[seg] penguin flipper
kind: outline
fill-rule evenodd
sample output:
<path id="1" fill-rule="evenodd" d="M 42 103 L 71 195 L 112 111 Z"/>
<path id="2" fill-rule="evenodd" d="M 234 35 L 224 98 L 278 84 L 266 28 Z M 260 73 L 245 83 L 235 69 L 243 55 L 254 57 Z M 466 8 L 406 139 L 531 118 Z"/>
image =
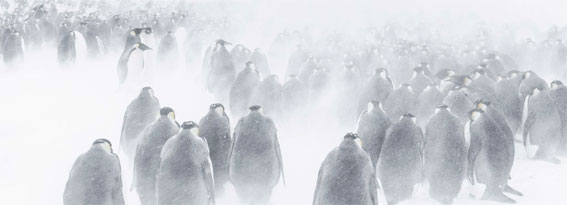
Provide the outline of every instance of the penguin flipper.
<path id="1" fill-rule="evenodd" d="M 473 185 L 475 184 L 475 179 L 474 166 L 476 158 L 478 155 L 480 151 L 482 145 L 478 135 L 473 135 L 471 132 L 471 140 L 468 155 L 468 166 L 467 177 L 470 183 Z"/>
<path id="2" fill-rule="evenodd" d="M 118 152 L 119 154 L 121 150 L 125 143 L 125 139 L 126 137 L 124 132 L 125 130 L 125 126 L 128 119 L 128 115 L 130 108 L 130 106 L 127 107 L 129 108 L 127 108 L 123 118 L 123 122 L 122 126 L 121 131 L 120 145 L 118 147 Z"/>
<path id="3" fill-rule="evenodd" d="M 277 156 L 281 171 L 282 179 L 282 180 L 284 187 L 286 186 L 284 170 L 282 157 L 281 155 L 281 151 L 278 138 L 277 139 L 277 134 L 274 134 L 275 140 L 275 146 L 276 156 Z"/>
<path id="4" fill-rule="evenodd" d="M 215 205 L 214 183 L 214 180 L 212 170 L 212 164 L 209 157 L 207 160 L 203 162 L 201 166 L 203 173 L 204 178 L 207 188 L 207 190 L 209 194 L 209 204 Z"/>
<path id="5" fill-rule="evenodd" d="M 527 117 L 524 123 L 523 128 L 522 137 L 523 135 L 523 143 L 524 147 L 527 146 L 528 142 L 529 131 L 535 122 L 535 115 L 533 112 L 529 112 Z"/>

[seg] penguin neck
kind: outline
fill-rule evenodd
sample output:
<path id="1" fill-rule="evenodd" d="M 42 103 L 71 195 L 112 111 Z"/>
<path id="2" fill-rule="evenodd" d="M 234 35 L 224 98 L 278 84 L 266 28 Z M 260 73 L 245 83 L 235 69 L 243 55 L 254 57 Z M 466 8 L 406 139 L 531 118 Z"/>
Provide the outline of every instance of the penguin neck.
<path id="1" fill-rule="evenodd" d="M 339 150 L 352 150 L 357 148 L 358 146 L 354 140 L 350 139 L 345 139 L 339 146 Z"/>

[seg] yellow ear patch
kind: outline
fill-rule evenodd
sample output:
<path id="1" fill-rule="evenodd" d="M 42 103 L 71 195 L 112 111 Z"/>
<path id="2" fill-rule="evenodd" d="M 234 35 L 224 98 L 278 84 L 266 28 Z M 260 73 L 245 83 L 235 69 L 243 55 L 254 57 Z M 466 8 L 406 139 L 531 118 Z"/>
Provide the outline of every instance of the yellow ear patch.
<path id="1" fill-rule="evenodd" d="M 359 138 L 358 138 L 354 139 L 354 140 L 359 147 L 362 148 L 362 140 Z"/>
<path id="2" fill-rule="evenodd" d="M 190 131 L 193 135 L 198 136 L 199 136 L 200 132 L 199 128 L 195 127 L 193 128 L 191 128 Z"/>
<path id="3" fill-rule="evenodd" d="M 175 119 L 175 113 L 174 112 L 170 112 L 168 115 L 170 118 Z"/>

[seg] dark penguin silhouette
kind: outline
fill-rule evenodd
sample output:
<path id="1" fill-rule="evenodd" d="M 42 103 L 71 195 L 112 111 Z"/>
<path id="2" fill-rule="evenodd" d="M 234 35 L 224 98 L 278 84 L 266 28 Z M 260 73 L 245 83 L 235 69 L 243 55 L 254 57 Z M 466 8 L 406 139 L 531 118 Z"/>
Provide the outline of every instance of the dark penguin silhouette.
<path id="1" fill-rule="evenodd" d="M 268 114 L 273 117 L 279 117 L 281 109 L 282 93 L 282 86 L 278 80 L 277 75 L 270 75 L 263 80 L 256 88 L 249 103 L 252 105 L 258 105 L 262 106 L 265 110 L 266 114 Z"/>
<path id="2" fill-rule="evenodd" d="M 417 105 L 417 100 L 415 95 L 410 84 L 402 84 L 402 86 L 396 90 L 392 91 L 383 105 L 384 109 L 391 120 L 394 121 L 398 120 L 401 116 L 407 113 L 414 113 Z"/>
<path id="3" fill-rule="evenodd" d="M 213 51 L 211 56 L 207 78 L 207 85 L 208 91 L 214 94 L 216 98 L 222 102 L 227 100 L 229 93 L 231 84 L 233 83 L 236 73 L 235 66 L 233 63 L 232 58 L 230 54 L 224 46 L 229 43 L 221 39 L 216 41 L 216 45 Z"/>
<path id="4" fill-rule="evenodd" d="M 378 205 L 377 190 L 377 183 L 374 166 L 372 166 L 371 161 L 367 154 L 361 147 L 361 142 L 357 135 L 352 133 L 347 133 L 344 138 L 343 142 L 329 153 L 321 165 L 315 190 L 313 202 L 314 205 L 338 205 L 347 204 L 370 205 Z"/>
<path id="5" fill-rule="evenodd" d="M 388 204 L 396 204 L 411 197 L 416 183 L 422 182 L 422 157 L 423 135 L 421 130 L 415 123 L 415 117 L 410 114 L 404 114 L 399 121 L 395 123 L 388 129 L 384 143 L 382 146 L 380 157 L 377 164 L 377 172 Z"/>
<path id="6" fill-rule="evenodd" d="M 518 94 L 519 92 L 519 85 L 521 81 L 521 77 L 519 73 L 511 73 L 504 78 L 496 82 L 495 87 L 496 97 L 500 103 L 495 105 L 495 106 L 502 114 L 505 118 L 508 125 L 512 131 L 515 136 L 517 131 L 520 126 L 522 115 L 522 103 L 520 98 Z"/>
<path id="7" fill-rule="evenodd" d="M 24 58 L 23 43 L 23 39 L 19 31 L 13 31 L 8 34 L 3 34 L 7 36 L 2 45 L 3 45 L 3 56 L 4 62 L 8 65 L 13 65 L 22 62 Z"/>
<path id="8" fill-rule="evenodd" d="M 258 72 L 254 63 L 249 61 L 246 66 L 243 70 L 239 72 L 236 78 L 231 87 L 229 95 L 229 105 L 231 114 L 234 118 L 238 119 L 243 116 L 248 112 L 248 108 L 250 104 L 250 101 L 258 84 L 260 83 L 260 77 Z"/>
<path id="9" fill-rule="evenodd" d="M 162 37 L 159 43 L 158 53 L 157 54 L 157 58 L 160 62 L 170 66 L 163 66 L 165 70 L 166 69 L 170 69 L 174 68 L 174 65 L 176 65 L 179 55 L 178 44 L 177 40 L 174 34 L 170 30 L 166 35 Z"/>
<path id="10" fill-rule="evenodd" d="M 159 168 L 161 159 L 160 156 L 162 148 L 168 139 L 178 133 L 180 126 L 175 120 L 175 115 L 173 109 L 165 107 L 160 110 L 160 117 L 155 121 L 147 126 L 142 133 L 140 133 L 141 138 L 136 150 L 136 154 L 134 160 L 134 170 L 132 188 L 133 190 L 135 188 L 142 204 L 155 204 L 157 203 L 155 190 L 156 174 Z"/>
<path id="11" fill-rule="evenodd" d="M 358 113 L 362 112 L 366 107 L 367 103 L 374 99 L 375 99 L 381 102 L 385 102 L 389 95 L 393 90 L 393 86 L 392 81 L 389 76 L 387 70 L 383 68 L 380 68 L 375 70 L 374 74 L 368 79 L 364 81 L 364 83 L 362 86 L 362 90 L 359 97 L 358 108 Z"/>
<path id="12" fill-rule="evenodd" d="M 69 175 L 69 178 L 66 184 L 63 196 L 63 205 L 90 204 L 108 204 L 121 205 L 125 204 L 122 189 L 121 168 L 119 159 L 117 155 L 113 153 L 111 146 L 111 142 L 106 139 L 96 139 L 93 143 L 91 147 L 87 152 L 80 155 L 74 163 Z"/>
<path id="13" fill-rule="evenodd" d="M 156 193 L 158 204 L 215 204 L 214 185 L 213 172 L 207 143 L 205 139 L 199 136 L 199 128 L 197 124 L 189 120 L 181 125 L 182 130 L 176 135 L 167 140 L 160 154 L 160 166 L 156 176 Z"/>
<path id="14" fill-rule="evenodd" d="M 256 105 L 250 107 L 250 113 L 246 116 L 240 119 L 235 127 L 232 147 L 229 157 L 229 172 L 230 180 L 234 186 L 237 194 L 244 204 L 266 203 L 270 200 L 272 189 L 278 182 L 281 176 L 285 185 L 285 179 L 283 173 L 283 163 L 279 144 L 277 136 L 277 130 L 274 123 L 269 117 L 264 115 L 261 107 Z"/>
<path id="15" fill-rule="evenodd" d="M 138 96 L 128 106 L 124 115 L 122 128 L 120 142 L 120 147 L 130 159 L 133 159 L 134 157 L 137 145 L 140 138 L 139 134 L 144 130 L 146 126 L 153 122 L 158 116 L 160 108 L 159 100 L 154 96 L 154 92 L 152 88 L 148 87 L 144 87 Z"/>
<path id="16" fill-rule="evenodd" d="M 390 119 L 386 115 L 382 109 L 382 106 L 380 102 L 376 100 L 372 100 L 368 105 L 367 109 L 363 111 L 360 115 L 356 131 L 358 135 L 364 143 L 362 144 L 362 148 L 367 152 L 370 157 L 372 161 L 372 165 L 375 166 L 379 158 L 382 146 L 386 137 L 386 130 L 390 127 L 391 123 Z"/>
<path id="17" fill-rule="evenodd" d="M 467 158 L 468 158 L 467 172 L 469 181 L 473 184 L 477 182 L 486 185 L 486 188 L 481 199 L 509 203 L 515 203 L 515 201 L 502 193 L 510 186 L 507 186 L 514 159 L 514 144 L 513 139 L 509 137 L 499 128 L 497 123 L 481 109 L 477 108 L 471 111 L 469 115 L 470 119 L 465 128 L 465 137 L 470 137 L 470 144 Z"/>
<path id="18" fill-rule="evenodd" d="M 435 113 L 428 122 L 425 128 L 424 163 L 424 171 L 425 177 L 429 183 L 429 193 L 432 198 L 443 204 L 451 204 L 460 191 L 462 183 L 465 177 L 466 147 L 463 129 L 463 124 L 459 118 L 449 111 L 448 106 L 444 105 L 440 105 L 435 109 Z"/>
<path id="19" fill-rule="evenodd" d="M 71 31 L 64 35 L 60 42 L 59 40 L 57 53 L 58 55 L 58 60 L 60 64 L 65 64 L 74 63 L 76 58 L 75 36 L 75 32 Z"/>
<path id="20" fill-rule="evenodd" d="M 523 134 L 522 132 L 524 146 L 530 144 L 537 145 L 538 149 L 534 157 L 536 159 L 548 161 L 554 163 L 561 163 L 558 159 L 554 157 L 555 152 L 561 137 L 561 118 L 558 110 L 553 100 L 547 92 L 546 90 L 539 90 L 538 88 L 534 88 L 531 94 L 527 96 L 524 104 L 524 108 L 522 120 L 523 124 Z"/>
<path id="21" fill-rule="evenodd" d="M 546 82 L 536 74 L 535 73 L 531 71 L 526 71 L 528 72 L 523 73 L 523 79 L 519 87 L 519 93 L 520 99 L 522 103 L 522 107 L 523 107 L 527 97 L 531 94 L 534 88 L 536 88 L 540 90 L 547 90 L 548 86 Z"/>
<path id="22" fill-rule="evenodd" d="M 228 173 L 228 158 L 232 142 L 229 118 L 225 112 L 224 106 L 220 103 L 210 104 L 209 111 L 199 122 L 200 128 L 200 136 L 207 140 L 213 169 L 213 173 L 215 185 L 215 193 L 220 194 L 222 193 L 224 184 L 229 180 Z"/>
<path id="23" fill-rule="evenodd" d="M 130 78 L 140 77 L 139 76 L 135 76 L 134 73 L 137 75 L 144 69 L 144 59 L 143 52 L 147 50 L 151 50 L 152 49 L 142 43 L 138 43 L 133 45 L 131 49 L 122 54 L 119 60 L 117 70 L 119 81 L 121 84 L 125 82 L 129 75 L 131 76 Z M 135 58 L 131 57 L 135 56 Z"/>
<path id="24" fill-rule="evenodd" d="M 556 80 L 551 83 L 550 89 L 548 93 L 553 100 L 561 119 L 561 136 L 557 150 L 560 154 L 564 155 L 567 154 L 567 87 L 560 81 Z"/>
<path id="25" fill-rule="evenodd" d="M 282 91 L 282 114 L 287 120 L 292 116 L 297 113 L 301 113 L 306 107 L 308 100 L 308 88 L 306 84 L 298 79 L 296 75 L 291 75 L 288 81 L 283 84 Z"/>

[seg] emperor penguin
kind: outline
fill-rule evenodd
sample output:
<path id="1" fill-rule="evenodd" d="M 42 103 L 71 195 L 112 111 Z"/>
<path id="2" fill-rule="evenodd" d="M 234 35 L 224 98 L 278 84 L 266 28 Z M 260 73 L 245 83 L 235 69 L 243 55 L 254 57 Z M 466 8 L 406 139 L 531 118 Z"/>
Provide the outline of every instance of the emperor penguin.
<path id="1" fill-rule="evenodd" d="M 507 185 L 510 177 L 510 173 L 513 165 L 514 157 L 514 141 L 505 134 L 494 120 L 480 108 L 476 108 L 469 112 L 469 120 L 465 126 L 465 137 L 470 139 L 470 143 L 468 152 L 467 177 L 472 184 L 478 183 L 485 184 L 486 188 L 481 199 L 509 203 L 516 203 L 514 200 L 503 194 L 504 191 L 512 189 Z"/>
<path id="2" fill-rule="evenodd" d="M 75 31 L 71 31 L 66 34 L 65 34 L 61 40 L 58 44 L 57 55 L 58 53 L 58 60 L 60 64 L 71 64 L 75 63 L 76 56 L 75 39 Z"/>
<path id="3" fill-rule="evenodd" d="M 413 70 L 413 74 L 409 81 L 409 83 L 412 87 L 414 89 L 414 93 L 417 97 L 426 87 L 426 86 L 432 84 L 433 82 L 425 73 L 425 71 L 423 67 L 415 67 Z"/>
<path id="4" fill-rule="evenodd" d="M 496 82 L 495 87 L 496 96 L 499 102 L 499 104 L 494 105 L 501 112 L 514 135 L 515 135 L 520 127 L 521 120 L 522 116 L 522 103 L 518 94 L 520 81 L 515 82 L 521 74 L 517 73 L 511 73 L 506 76 L 500 80 Z"/>
<path id="5" fill-rule="evenodd" d="M 393 84 L 388 74 L 388 71 L 384 68 L 377 68 L 374 73 L 369 79 L 363 81 L 362 90 L 359 96 L 358 105 L 358 113 L 361 113 L 366 107 L 367 103 L 374 99 L 375 99 L 381 102 L 385 102 L 389 95 L 393 90 Z"/>
<path id="6" fill-rule="evenodd" d="M 199 136 L 199 128 L 197 124 L 191 121 L 181 124 L 181 131 L 176 135 L 168 139 L 161 151 L 160 157 L 161 159 L 159 168 L 156 177 L 156 195 L 158 204 L 189 204 L 204 205 L 215 204 L 213 170 L 208 148 L 207 141 L 203 138 Z"/>
<path id="7" fill-rule="evenodd" d="M 271 75 L 272 73 L 270 69 L 267 56 L 262 51 L 260 48 L 255 48 L 250 57 L 250 61 L 254 62 L 255 64 L 256 65 L 261 77 L 263 77 Z"/>
<path id="8" fill-rule="evenodd" d="M 407 113 L 414 113 L 417 105 L 417 100 L 412 88 L 410 84 L 402 84 L 402 86 L 392 91 L 383 105 L 384 109 L 391 120 L 395 120 L 400 118 L 403 115 Z"/>
<path id="9" fill-rule="evenodd" d="M 476 100 L 473 104 L 475 108 L 478 108 L 483 110 L 486 115 L 490 116 L 502 131 L 505 135 L 507 138 L 514 139 L 514 134 L 510 127 L 509 126 L 505 118 L 498 109 L 497 110 L 493 104 L 489 101 L 480 99 L 481 100 Z"/>
<path id="10" fill-rule="evenodd" d="M 527 71 L 523 73 L 522 77 L 523 79 L 519 87 L 519 93 L 520 99 L 522 103 L 522 107 L 524 107 L 524 103 L 526 102 L 526 98 L 531 94 L 534 89 L 534 88 L 538 88 L 540 90 L 547 90 L 548 86 L 544 79 L 540 78 L 535 72 L 531 71 Z"/>
<path id="11" fill-rule="evenodd" d="M 563 155 L 567 154 L 567 88 L 560 80 L 556 80 L 551 83 L 550 89 L 548 93 L 553 100 L 561 119 L 561 136 L 558 148 L 557 149 L 558 153 Z"/>
<path id="12" fill-rule="evenodd" d="M 425 126 L 424 157 L 424 174 L 426 179 L 429 183 L 429 193 L 432 198 L 443 204 L 451 204 L 461 190 L 461 186 L 465 176 L 466 148 L 463 124 L 459 118 L 450 111 L 447 105 L 440 105 L 435 108 L 435 112 Z"/>
<path id="13" fill-rule="evenodd" d="M 179 56 L 178 40 L 171 30 L 166 35 L 162 37 L 159 43 L 158 51 L 157 54 L 157 58 L 160 63 L 160 64 L 164 64 L 163 69 L 174 69 L 177 64 Z"/>
<path id="14" fill-rule="evenodd" d="M 130 81 L 143 80 L 142 72 L 146 69 L 144 62 L 145 61 L 144 56 L 144 51 L 151 50 L 151 48 L 142 43 L 137 43 L 132 46 L 132 48 L 122 55 L 119 60 L 117 68 L 118 76 L 120 84 L 125 83 L 127 79 Z"/>
<path id="15" fill-rule="evenodd" d="M 259 105 L 266 109 L 265 113 L 273 117 L 279 117 L 281 109 L 282 90 L 282 86 L 278 79 L 277 75 L 270 75 L 263 80 L 256 88 L 249 103 L 252 105 Z"/>
<path id="16" fill-rule="evenodd" d="M 156 174 L 161 161 L 160 154 L 163 147 L 167 140 L 178 133 L 180 128 L 178 123 L 175 120 L 174 110 L 168 107 L 160 108 L 160 117 L 155 121 L 148 125 L 140 135 L 140 141 L 136 149 L 136 154 L 134 160 L 134 166 L 133 181 L 131 189 L 135 188 L 142 204 L 157 204 L 155 189 L 156 179 Z"/>
<path id="17" fill-rule="evenodd" d="M 391 205 L 396 204 L 411 197 L 415 185 L 421 182 L 423 177 L 422 170 L 423 165 L 422 161 L 423 157 L 422 149 L 423 143 L 423 134 L 421 129 L 415 123 L 415 116 L 408 114 L 404 114 L 399 120 L 389 127 L 386 133 L 386 138 L 382 147 L 380 157 L 377 164 L 377 173 L 381 183 L 387 203 Z"/>
<path id="18" fill-rule="evenodd" d="M 131 159 L 133 159 L 135 154 L 138 143 L 140 138 L 139 134 L 146 128 L 146 126 L 155 121 L 160 111 L 160 104 L 158 99 L 154 95 L 154 90 L 150 87 L 144 87 L 139 94 L 128 106 L 124 115 L 120 140 L 120 146 L 127 156 Z"/>
<path id="19" fill-rule="evenodd" d="M 3 49 L 2 47 L 3 55 L 3 59 L 5 64 L 10 65 L 14 65 L 20 63 L 24 60 L 24 40 L 20 32 L 18 31 L 12 31 L 7 34 L 4 35 L 7 35 L 6 40 L 5 39 L 3 43 L 2 41 Z"/>
<path id="20" fill-rule="evenodd" d="M 231 116 L 238 119 L 243 116 L 247 113 L 250 102 L 256 88 L 260 82 L 260 76 L 258 70 L 253 62 L 249 61 L 244 69 L 239 72 L 234 82 L 232 83 L 229 95 L 229 107 L 231 112 Z"/>
<path id="21" fill-rule="evenodd" d="M 283 169 L 283 164 L 281 152 L 277 135 L 277 130 L 275 125 L 271 118 L 263 114 L 263 107 L 256 105 L 250 107 L 250 113 L 246 116 L 240 119 L 236 125 L 233 136 L 233 141 L 229 157 L 229 176 L 238 196 L 244 204 L 266 203 L 270 200 L 272 189 L 278 182 L 281 177 L 285 185 L 285 179 Z"/>
<path id="22" fill-rule="evenodd" d="M 225 111 L 225 109 L 223 105 L 219 103 L 215 103 L 210 105 L 208 113 L 199 121 L 200 129 L 200 136 L 207 140 L 213 169 L 213 173 L 215 184 L 215 192 L 217 195 L 222 194 L 224 185 L 228 180 L 228 158 L 232 142 L 230 124 L 229 118 Z"/>
<path id="23" fill-rule="evenodd" d="M 287 81 L 283 84 L 282 89 L 282 113 L 281 113 L 286 120 L 292 119 L 291 117 L 298 113 L 302 113 L 306 107 L 305 105 L 308 103 L 308 88 L 306 84 L 298 79 L 296 75 L 291 75 Z"/>
<path id="24" fill-rule="evenodd" d="M 225 47 L 229 43 L 221 39 L 217 40 L 213 51 L 212 51 L 207 77 L 207 87 L 208 91 L 214 94 L 217 99 L 222 102 L 226 101 L 229 95 L 230 87 L 234 80 L 236 74 L 235 65 L 233 64 L 232 57 Z"/>
<path id="25" fill-rule="evenodd" d="M 555 152 L 561 137 L 561 118 L 559 112 L 552 99 L 546 90 L 541 90 L 535 87 L 527 98 L 524 103 L 524 108 L 522 116 L 523 132 L 522 134 L 524 146 L 531 145 L 539 146 L 534 157 L 536 159 L 548 161 L 554 163 L 559 164 L 560 160 L 554 157 Z"/>
<path id="26" fill-rule="evenodd" d="M 110 204 L 121 205 L 125 204 L 122 188 L 122 184 L 120 160 L 117 155 L 113 153 L 111 142 L 106 139 L 98 139 L 93 142 L 91 147 L 87 152 L 80 155 L 74 163 L 70 172 L 63 196 L 63 205 L 94 204 Z"/>
<path id="27" fill-rule="evenodd" d="M 309 56 L 308 52 L 301 45 L 297 45 L 297 49 L 290 55 L 287 66 L 286 72 L 286 76 L 296 75 L 297 76 L 299 75 L 301 68 L 302 65 L 308 60 Z M 303 82 L 305 82 L 304 79 Z"/>
<path id="28" fill-rule="evenodd" d="M 436 84 L 432 84 L 426 86 L 424 90 L 419 95 L 417 99 L 417 106 L 416 110 L 417 122 L 418 126 L 425 128 L 425 126 L 431 117 L 435 114 L 435 110 L 437 106 L 442 104 L 443 99 L 445 96 L 439 89 L 439 88 Z"/>
<path id="29" fill-rule="evenodd" d="M 357 126 L 356 131 L 357 134 L 363 142 L 362 147 L 368 154 L 372 161 L 372 165 L 375 166 L 379 158 L 382 146 L 385 140 L 386 136 L 386 131 L 391 126 L 391 122 L 382 108 L 382 104 L 377 100 L 372 100 L 368 105 L 367 109 L 363 111 L 360 115 Z"/>
<path id="30" fill-rule="evenodd" d="M 233 63 L 235 66 L 245 64 L 246 62 L 252 60 L 250 59 L 251 51 L 243 45 L 241 44 L 237 44 L 231 49 L 230 54 L 232 57 Z M 241 68 L 237 68 L 238 70 Z"/>
<path id="31" fill-rule="evenodd" d="M 448 106 L 452 113 L 459 117 L 463 122 L 467 120 L 467 114 L 470 110 L 473 105 L 473 102 L 468 98 L 468 94 L 466 93 L 462 87 L 456 87 L 451 90 L 444 98 L 442 103 Z"/>
<path id="32" fill-rule="evenodd" d="M 375 169 L 370 158 L 361 146 L 362 142 L 355 133 L 347 133 L 344 138 L 341 144 L 329 153 L 321 165 L 319 172 L 313 200 L 313 205 L 338 205 L 347 204 L 370 205 L 378 205 L 377 190 L 377 181 L 375 173 Z"/>

